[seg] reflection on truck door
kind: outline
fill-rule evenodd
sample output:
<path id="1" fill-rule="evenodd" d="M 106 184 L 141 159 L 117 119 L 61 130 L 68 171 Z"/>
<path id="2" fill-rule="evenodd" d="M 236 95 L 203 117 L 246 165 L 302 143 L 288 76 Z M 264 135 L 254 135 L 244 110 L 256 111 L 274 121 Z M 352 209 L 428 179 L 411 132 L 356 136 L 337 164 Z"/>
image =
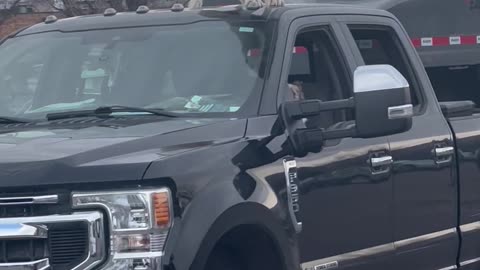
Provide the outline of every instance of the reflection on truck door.
<path id="1" fill-rule="evenodd" d="M 401 30 L 389 27 L 364 25 L 356 23 L 348 26 L 358 45 L 361 40 L 371 40 L 372 47 L 357 46 L 365 64 L 389 64 L 395 66 L 405 77 L 409 82 L 416 114 L 413 120 L 413 128 L 407 132 L 389 136 L 389 141 L 394 163 L 393 167 L 394 235 L 396 257 L 393 269 L 442 269 L 455 266 L 458 243 L 456 228 L 456 186 L 453 180 L 455 165 L 452 150 L 449 155 L 441 156 L 436 154 L 453 147 L 453 139 L 450 129 L 440 112 L 427 108 L 436 104 L 423 104 L 422 93 L 425 86 L 418 80 L 408 56 L 412 52 L 407 52 L 402 48 L 410 48 L 408 39 L 401 40 L 397 37 Z"/>

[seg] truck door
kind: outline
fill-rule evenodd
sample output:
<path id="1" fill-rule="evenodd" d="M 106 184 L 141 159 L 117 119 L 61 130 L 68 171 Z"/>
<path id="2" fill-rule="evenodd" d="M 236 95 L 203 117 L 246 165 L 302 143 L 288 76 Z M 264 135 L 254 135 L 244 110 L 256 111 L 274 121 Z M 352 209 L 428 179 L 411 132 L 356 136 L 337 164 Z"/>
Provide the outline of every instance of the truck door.
<path id="1" fill-rule="evenodd" d="M 390 157 L 387 136 L 370 139 L 359 139 L 349 138 L 333 141 L 327 141 L 323 150 L 318 153 L 312 153 L 296 159 L 301 192 L 301 207 L 303 230 L 299 236 L 302 269 L 390 269 L 389 262 L 393 253 L 392 234 L 392 182 L 389 165 L 374 163 L 377 159 Z M 281 82 L 286 86 L 288 81 L 291 85 L 300 85 L 303 90 L 300 95 L 285 89 L 283 100 L 297 98 L 331 100 L 347 98 L 352 94 L 352 76 L 355 63 L 350 50 L 336 24 L 329 23 L 329 18 L 321 16 L 298 19 L 290 26 L 288 41 Z M 306 119 L 306 125 L 327 128 L 351 124 L 352 114 L 348 111 L 323 114 L 319 117 Z"/>
<path id="2" fill-rule="evenodd" d="M 352 17 L 342 22 L 345 32 L 355 40 L 355 49 L 360 58 L 360 64 L 389 64 L 397 68 L 409 82 L 415 107 L 412 130 L 404 133 L 388 136 L 393 160 L 393 196 L 395 263 L 393 269 L 455 269 L 459 241 L 456 229 L 457 219 L 456 205 L 457 195 L 457 186 L 453 175 L 455 171 L 452 135 L 449 127 L 438 107 L 423 67 L 409 42 L 408 38 L 400 26 L 392 19 L 382 18 L 365 20 L 360 17 Z"/>
<path id="3" fill-rule="evenodd" d="M 459 222 L 459 226 L 462 237 L 462 242 L 459 259 L 461 267 L 466 270 L 480 269 L 480 202 L 479 198 L 480 190 L 480 183 L 479 179 L 480 173 L 480 149 L 479 145 L 480 139 L 480 114 L 476 113 L 471 116 L 463 116 L 451 117 L 449 120 L 455 134 L 456 140 L 460 185 L 460 198 L 459 205 L 460 211 Z"/>

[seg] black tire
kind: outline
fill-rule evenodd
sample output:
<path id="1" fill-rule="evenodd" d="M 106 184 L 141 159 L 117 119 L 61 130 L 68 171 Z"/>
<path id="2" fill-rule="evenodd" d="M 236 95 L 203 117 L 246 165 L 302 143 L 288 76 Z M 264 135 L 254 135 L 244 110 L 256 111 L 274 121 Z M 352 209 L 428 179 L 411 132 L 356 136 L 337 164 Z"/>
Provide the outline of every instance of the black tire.
<path id="1" fill-rule="evenodd" d="M 209 257 L 206 265 L 205 270 L 247 270 L 247 268 L 243 265 L 240 257 L 235 256 L 235 252 L 227 248 L 221 247 L 217 247 L 212 253 Z"/>

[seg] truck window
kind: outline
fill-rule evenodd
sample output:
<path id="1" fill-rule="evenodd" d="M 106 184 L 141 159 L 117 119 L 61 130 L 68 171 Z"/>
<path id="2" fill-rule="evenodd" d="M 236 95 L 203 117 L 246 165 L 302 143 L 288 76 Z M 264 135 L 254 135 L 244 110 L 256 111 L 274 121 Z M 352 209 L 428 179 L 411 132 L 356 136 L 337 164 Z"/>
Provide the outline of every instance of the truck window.
<path id="1" fill-rule="evenodd" d="M 288 80 L 290 86 L 299 86 L 302 92 L 301 98 L 306 99 L 318 99 L 324 101 L 328 101 L 346 98 L 351 96 L 349 85 L 349 80 L 346 74 L 344 62 L 340 55 L 335 43 L 328 30 L 318 29 L 303 31 L 297 36 L 292 54 L 292 58 Z M 350 113 L 345 111 L 339 111 L 335 112 L 327 112 L 317 117 L 310 118 L 307 124 L 313 127 L 320 127 L 327 128 L 333 125 L 350 119 Z"/>
<path id="2" fill-rule="evenodd" d="M 11 62 L 0 74 L 0 89 L 5 89 L 5 90 L 0 97 L 0 104 L 2 104 L 0 111 L 5 110 L 9 110 L 16 113 L 24 109 L 24 105 L 29 103 L 29 102 L 33 97 L 37 89 L 38 84 L 43 68 L 43 64 L 48 54 L 49 53 L 41 48 L 37 48 L 37 50 L 24 51 L 24 47 L 11 48 L 21 52 L 16 62 Z M 9 52 L 7 57 L 2 58 L 2 61 L 10 61 L 12 52 Z M 36 43 L 31 42 L 35 45 Z"/>
<path id="3" fill-rule="evenodd" d="M 266 54 L 265 45 L 270 37 L 264 30 L 265 22 L 242 20 L 232 22 L 226 20 L 196 22 L 188 25 L 167 25 L 152 27 L 122 28 L 72 32 L 47 32 L 10 38 L 0 46 L 0 116 L 43 119 L 50 113 L 94 109 L 101 106 L 120 105 L 164 110 L 180 114 L 199 115 L 208 113 L 209 117 L 223 117 L 227 115 L 249 113 L 256 110 L 255 100 L 249 98 L 252 94 L 260 92 L 263 82 Z"/>
<path id="4" fill-rule="evenodd" d="M 480 94 L 478 90 L 480 83 L 480 66 L 458 66 L 454 67 L 435 67 L 427 68 L 426 70 L 436 94 L 438 101 L 443 102 L 469 100 L 475 102 L 477 108 L 479 107 L 480 101 Z"/>
<path id="5" fill-rule="evenodd" d="M 350 26 L 350 30 L 356 42 L 358 48 L 366 65 L 385 64 L 394 66 L 408 80 L 411 91 L 412 101 L 415 106 L 420 104 L 418 83 L 415 81 L 415 77 L 406 56 L 402 46 L 394 30 L 388 27 L 376 26 Z"/>

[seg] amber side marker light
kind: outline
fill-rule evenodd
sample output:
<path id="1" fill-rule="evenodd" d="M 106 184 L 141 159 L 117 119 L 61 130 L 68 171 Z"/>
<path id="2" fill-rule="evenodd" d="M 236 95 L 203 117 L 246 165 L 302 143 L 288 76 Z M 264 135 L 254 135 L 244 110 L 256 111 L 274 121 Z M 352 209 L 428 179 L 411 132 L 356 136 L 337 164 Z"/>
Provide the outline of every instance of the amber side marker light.
<path id="1" fill-rule="evenodd" d="M 155 225 L 159 227 L 168 227 L 170 224 L 170 212 L 169 197 L 168 193 L 164 192 L 160 193 L 153 193 L 154 215 Z"/>

